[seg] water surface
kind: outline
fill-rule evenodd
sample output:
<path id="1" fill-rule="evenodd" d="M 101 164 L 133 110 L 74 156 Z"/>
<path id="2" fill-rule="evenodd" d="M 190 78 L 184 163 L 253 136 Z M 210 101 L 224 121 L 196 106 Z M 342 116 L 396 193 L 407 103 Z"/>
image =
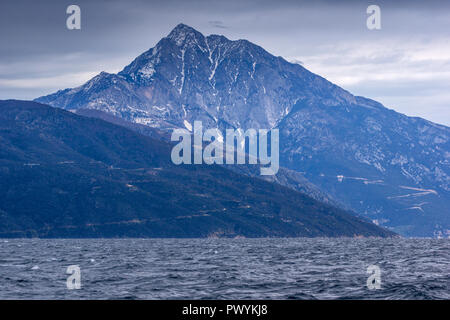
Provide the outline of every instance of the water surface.
<path id="1" fill-rule="evenodd" d="M 0 299 L 6 299 L 450 299 L 450 240 L 414 239 L 301 239 L 66 239 L 62 240 L 18 239 L 0 240 Z M 68 265 L 78 265 L 81 270 L 81 290 L 68 290 L 66 284 Z M 381 289 L 369 290 L 366 285 L 368 276 L 366 272 L 369 265 L 377 265 L 381 271 Z"/>

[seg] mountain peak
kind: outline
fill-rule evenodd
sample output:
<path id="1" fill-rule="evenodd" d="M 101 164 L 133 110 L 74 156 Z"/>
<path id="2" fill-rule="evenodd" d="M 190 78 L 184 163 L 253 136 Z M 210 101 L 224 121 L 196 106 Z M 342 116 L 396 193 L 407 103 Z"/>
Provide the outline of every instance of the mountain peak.
<path id="1" fill-rule="evenodd" d="M 186 40 L 195 40 L 202 39 L 205 37 L 200 32 L 189 26 L 182 23 L 180 23 L 172 30 L 168 36 L 168 38 L 173 40 L 179 45 L 183 44 Z"/>
<path id="2" fill-rule="evenodd" d="M 179 23 L 171 32 L 171 33 L 178 32 L 187 32 L 191 31 L 198 32 L 198 31 L 191 27 L 183 23 Z"/>
<path id="3" fill-rule="evenodd" d="M 70 110 L 87 109 L 100 110 L 131 121 L 170 132 L 175 128 L 184 128 L 195 121 L 202 121 L 203 128 L 218 128 L 222 131 L 230 128 L 255 129 L 278 128 L 280 133 L 280 161 L 287 167 L 295 172 L 304 174 L 313 183 L 345 205 L 383 225 L 396 229 L 405 235 L 420 236 L 447 235 L 450 228 L 448 209 L 450 201 L 450 175 L 448 153 L 450 149 L 450 128 L 438 126 L 419 119 L 413 119 L 396 113 L 369 99 L 357 97 L 297 64 L 292 64 L 245 40 L 227 40 L 224 36 L 212 35 L 204 36 L 193 28 L 180 23 L 154 47 L 142 54 L 117 75 L 103 73 L 80 87 L 41 97 L 37 101 Z M 423 197 L 427 207 L 419 206 L 417 197 Z M 292 178 L 278 178 L 293 185 Z"/>

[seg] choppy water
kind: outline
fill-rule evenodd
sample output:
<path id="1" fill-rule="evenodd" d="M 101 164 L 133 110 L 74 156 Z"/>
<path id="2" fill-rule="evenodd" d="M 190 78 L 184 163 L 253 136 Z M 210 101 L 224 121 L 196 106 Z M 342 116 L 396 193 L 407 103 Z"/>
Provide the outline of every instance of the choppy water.
<path id="1" fill-rule="evenodd" d="M 117 239 L 51 240 L 18 239 L 14 240 L 0 240 L 0 299 L 317 299 L 450 299 L 450 240 L 412 239 L 182 239 Z M 81 272 L 81 290 L 68 290 L 66 286 L 68 265 L 79 265 Z M 381 289 L 369 290 L 365 284 L 369 276 L 366 272 L 369 265 L 378 265 L 381 271 Z"/>

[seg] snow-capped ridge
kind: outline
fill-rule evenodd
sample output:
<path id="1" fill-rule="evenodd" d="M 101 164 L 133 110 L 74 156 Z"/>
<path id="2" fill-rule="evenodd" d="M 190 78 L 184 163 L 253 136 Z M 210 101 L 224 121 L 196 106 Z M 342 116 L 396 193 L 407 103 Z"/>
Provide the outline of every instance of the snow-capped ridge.
<path id="1" fill-rule="evenodd" d="M 441 217 L 448 212 L 450 185 L 450 128 L 418 118 L 408 117 L 387 108 L 374 100 L 357 96 L 299 65 L 273 55 L 261 47 L 246 40 L 231 40 L 219 35 L 205 36 L 191 27 L 180 23 L 154 46 L 136 58 L 118 74 L 100 73 L 80 87 L 65 90 L 37 99 L 37 101 L 70 110 L 85 109 L 98 109 L 128 120 L 164 130 L 187 128 L 196 120 L 201 121 L 205 128 L 271 129 L 275 127 L 280 129 L 280 159 L 289 169 L 301 172 L 311 169 L 333 178 L 329 182 L 312 172 L 308 179 L 336 197 L 355 211 L 374 216 L 372 220 L 389 221 L 389 226 L 396 227 L 395 223 L 405 223 L 399 218 L 405 209 L 413 207 L 415 203 L 405 203 L 410 197 L 397 197 L 403 194 L 398 185 L 404 185 L 436 191 L 439 195 L 427 194 L 438 199 L 423 208 L 425 216 Z M 417 223 L 413 228 L 430 231 L 431 226 L 424 227 L 431 219 Z M 366 184 L 344 177 L 367 177 Z"/>
<path id="2" fill-rule="evenodd" d="M 191 27 L 182 23 L 180 23 L 171 31 L 167 37 L 167 38 L 172 40 L 179 46 L 183 45 L 185 42 L 190 41 L 196 41 L 203 40 L 204 42 L 204 38 L 203 34 Z"/>

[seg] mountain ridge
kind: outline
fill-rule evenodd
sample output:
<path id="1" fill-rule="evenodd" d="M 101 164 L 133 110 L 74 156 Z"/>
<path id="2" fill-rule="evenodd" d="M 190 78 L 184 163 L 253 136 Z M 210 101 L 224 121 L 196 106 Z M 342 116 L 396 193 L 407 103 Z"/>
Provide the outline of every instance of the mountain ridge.
<path id="1" fill-rule="evenodd" d="M 277 127 L 280 131 L 280 165 L 298 172 L 304 172 L 304 176 L 323 191 L 355 211 L 406 236 L 450 236 L 450 128 L 419 118 L 402 115 L 371 99 L 356 96 L 301 66 L 272 55 L 260 47 L 245 40 L 229 40 L 223 36 L 211 35 L 206 37 L 196 30 L 181 24 L 152 48 L 140 55 L 117 74 L 101 73 L 80 87 L 65 90 L 35 100 L 68 110 L 98 109 L 129 121 L 168 131 L 174 128 L 183 128 L 197 120 L 202 121 L 204 127 L 269 129 Z M 432 191 L 404 192 L 413 188 Z"/>

